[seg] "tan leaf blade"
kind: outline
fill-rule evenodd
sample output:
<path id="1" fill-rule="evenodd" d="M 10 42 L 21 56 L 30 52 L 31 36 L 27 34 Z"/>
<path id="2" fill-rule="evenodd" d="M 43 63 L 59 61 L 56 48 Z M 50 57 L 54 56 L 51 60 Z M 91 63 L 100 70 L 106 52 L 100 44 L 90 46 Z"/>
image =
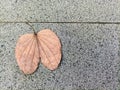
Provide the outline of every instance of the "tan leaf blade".
<path id="1" fill-rule="evenodd" d="M 39 58 L 41 58 L 41 61 L 48 69 L 53 70 L 57 68 L 60 62 L 61 58 L 61 46 L 59 38 L 57 37 L 55 33 L 48 29 L 44 29 L 46 30 L 43 30 L 39 32 L 37 33 L 39 34 L 26 34 L 21 36 L 18 41 L 16 47 L 15 52 L 18 65 L 21 70 L 26 74 L 31 74 L 37 69 L 38 65 L 39 61 L 40 62 Z"/>
<path id="2" fill-rule="evenodd" d="M 38 44 L 40 52 L 41 62 L 44 63 L 42 64 L 48 68 L 48 69 L 53 70 L 57 68 L 60 62 L 61 58 L 61 46 L 60 41 L 56 34 L 52 31 L 48 29 L 44 29 L 46 30 L 43 30 L 39 32 L 38 32 L 37 36 L 38 38 L 38 42 L 39 46 Z"/>
<path id="3" fill-rule="evenodd" d="M 21 70 L 26 74 L 30 74 L 34 72 L 38 66 L 39 60 L 39 52 L 37 43 L 36 38 L 34 34 L 26 34 L 24 35 L 23 35 L 20 37 L 16 46 L 15 52 L 16 56 L 17 62 Z"/>

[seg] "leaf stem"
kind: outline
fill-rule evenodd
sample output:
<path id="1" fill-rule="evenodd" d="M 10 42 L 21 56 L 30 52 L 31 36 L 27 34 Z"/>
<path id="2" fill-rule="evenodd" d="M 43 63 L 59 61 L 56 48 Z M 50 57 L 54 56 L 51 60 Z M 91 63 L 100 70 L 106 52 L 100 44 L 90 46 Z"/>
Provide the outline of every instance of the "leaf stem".
<path id="1" fill-rule="evenodd" d="M 30 26 L 32 29 L 35 35 L 37 35 L 36 31 L 35 30 L 28 20 L 27 20 L 26 24 Z"/>
<path id="2" fill-rule="evenodd" d="M 37 35 L 37 32 L 36 34 L 35 30 L 31 24 L 28 23 L 30 22 L 26 22 L 26 24 L 28 24 L 32 29 L 35 35 Z"/>

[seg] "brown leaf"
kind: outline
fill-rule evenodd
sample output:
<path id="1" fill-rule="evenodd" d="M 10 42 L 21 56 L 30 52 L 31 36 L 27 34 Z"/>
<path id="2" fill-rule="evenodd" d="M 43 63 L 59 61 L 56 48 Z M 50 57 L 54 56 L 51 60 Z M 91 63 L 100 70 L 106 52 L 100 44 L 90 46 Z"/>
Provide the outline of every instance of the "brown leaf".
<path id="1" fill-rule="evenodd" d="M 60 63 L 61 55 L 61 46 L 60 42 L 58 38 L 55 34 L 55 33 L 49 30 L 43 30 L 39 32 L 38 35 L 39 46 L 41 58 L 41 63 L 42 61 L 43 65 L 45 65 L 48 69 L 53 70 L 57 68 L 59 63 Z"/>
<path id="2" fill-rule="evenodd" d="M 33 34 L 28 34 L 22 35 L 19 39 L 15 50 L 17 62 L 21 70 L 26 74 L 30 74 L 34 72 L 37 68 L 40 61 L 39 58 L 41 58 L 41 61 L 48 69 L 53 70 L 57 68 L 60 62 L 61 58 L 61 46 L 60 41 L 56 35 L 55 33 L 48 29 L 47 29 L 40 31 L 37 35 Z"/>

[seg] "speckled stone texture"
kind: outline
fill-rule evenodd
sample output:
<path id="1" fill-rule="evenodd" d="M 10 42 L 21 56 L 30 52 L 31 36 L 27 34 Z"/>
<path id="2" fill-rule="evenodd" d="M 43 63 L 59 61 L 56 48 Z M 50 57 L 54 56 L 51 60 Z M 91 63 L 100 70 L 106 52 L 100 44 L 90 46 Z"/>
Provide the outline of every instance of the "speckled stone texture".
<path id="1" fill-rule="evenodd" d="M 19 69 L 18 65 L 17 65 L 14 53 L 15 49 L 16 42 L 20 35 L 22 35 L 26 33 L 32 33 L 32 31 L 30 27 L 24 23 L 15 24 L 15 23 L 10 24 L 8 24 L 4 23 L 0 24 L 0 89 L 3 90 L 120 90 L 118 89 L 119 79 L 118 75 L 119 63 L 119 44 L 120 38 L 119 40 L 120 32 L 120 25 L 104 24 L 69 24 L 65 24 L 61 23 L 57 24 L 51 24 L 45 23 L 47 24 L 41 24 L 37 23 L 31 24 L 35 27 L 36 31 L 43 30 L 41 29 L 49 28 L 53 30 L 58 36 L 61 40 L 62 46 L 62 52 L 63 54 L 61 63 L 59 66 L 59 68 L 54 71 L 51 71 L 47 69 L 41 64 L 40 63 L 39 67 L 35 73 L 31 75 L 24 75 Z"/>
<path id="2" fill-rule="evenodd" d="M 0 90 L 120 90 L 120 0 L 0 0 Z M 51 71 L 46 68 L 41 64 L 35 73 L 31 75 L 25 75 L 20 71 L 15 58 L 15 48 L 18 38 L 22 35 L 28 33 L 33 33 L 32 29 L 25 23 L 26 21 L 35 22 L 31 23 L 37 32 L 37 31 L 48 28 L 53 30 L 57 34 L 61 41 L 62 45 L 62 60 L 57 70 Z M 92 24 L 89 22 L 97 22 L 100 24 L 93 23 Z M 98 22 L 104 22 L 104 24 L 101 24 Z M 87 22 L 85 23 L 82 22 Z"/>
<path id="3" fill-rule="evenodd" d="M 0 0 L 0 21 L 26 21 L 26 19 L 32 21 L 38 21 L 42 22 L 46 21 L 53 22 L 69 22 L 74 21 L 72 22 L 91 21 L 100 21 L 104 22 L 108 21 L 120 21 L 120 1 L 118 0 Z"/>

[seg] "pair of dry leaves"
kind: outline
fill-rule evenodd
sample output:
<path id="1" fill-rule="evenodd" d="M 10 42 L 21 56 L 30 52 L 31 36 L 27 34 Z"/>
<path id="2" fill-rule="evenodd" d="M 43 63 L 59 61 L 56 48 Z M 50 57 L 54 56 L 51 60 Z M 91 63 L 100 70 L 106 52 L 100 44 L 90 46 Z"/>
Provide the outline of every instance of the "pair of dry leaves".
<path id="1" fill-rule="evenodd" d="M 58 66 L 60 62 L 61 58 L 61 46 L 60 41 L 56 34 L 52 31 L 48 29 L 44 29 L 46 30 L 42 30 L 36 34 L 26 34 L 21 36 L 18 41 L 16 47 L 15 52 L 18 65 L 21 70 L 26 74 L 32 74 L 37 68 L 40 61 L 45 67 L 46 67 L 51 70 L 55 70 Z"/>

